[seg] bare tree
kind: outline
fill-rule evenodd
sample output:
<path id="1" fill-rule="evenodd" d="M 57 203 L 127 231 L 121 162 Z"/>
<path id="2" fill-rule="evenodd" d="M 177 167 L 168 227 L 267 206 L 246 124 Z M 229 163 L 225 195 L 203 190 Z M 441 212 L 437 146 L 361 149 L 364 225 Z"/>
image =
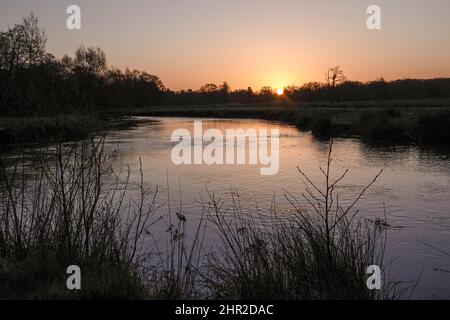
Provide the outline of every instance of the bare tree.
<path id="1" fill-rule="evenodd" d="M 75 56 L 74 63 L 76 68 L 80 70 L 88 73 L 94 75 L 100 76 L 106 71 L 107 67 L 107 63 L 106 56 L 103 50 L 97 47 L 90 47 L 86 48 L 82 46 L 77 49 Z"/>
<path id="2" fill-rule="evenodd" d="M 13 28 L 8 29 L 8 31 L 0 33 L 0 68 L 7 70 L 10 75 L 11 73 L 19 67 L 26 67 L 43 62 L 46 58 L 45 48 L 47 39 L 45 34 L 38 25 L 38 18 L 32 13 L 24 18 L 22 24 L 15 25 Z"/>
<path id="3" fill-rule="evenodd" d="M 44 59 L 46 54 L 45 50 L 47 39 L 45 32 L 39 27 L 38 22 L 38 18 L 32 13 L 23 19 L 22 27 L 23 54 L 23 61 L 26 65 L 30 65 L 42 62 Z"/>
<path id="4" fill-rule="evenodd" d="M 328 87 L 330 88 L 334 88 L 338 85 L 341 84 L 347 80 L 340 66 L 334 66 L 336 67 L 329 68 L 325 73 L 325 79 Z"/>

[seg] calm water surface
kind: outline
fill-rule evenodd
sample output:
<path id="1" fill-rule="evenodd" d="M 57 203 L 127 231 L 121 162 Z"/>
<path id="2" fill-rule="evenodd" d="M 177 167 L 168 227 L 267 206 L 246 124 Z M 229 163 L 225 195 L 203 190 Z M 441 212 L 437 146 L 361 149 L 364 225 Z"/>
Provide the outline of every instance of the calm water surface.
<path id="1" fill-rule="evenodd" d="M 357 139 L 337 139 L 335 143 L 333 172 L 337 175 L 346 169 L 350 170 L 339 191 L 341 202 L 348 201 L 383 168 L 383 174 L 358 205 L 361 218 L 384 218 L 383 202 L 386 206 L 389 227 L 387 251 L 385 262 L 393 261 L 390 273 L 398 280 L 417 280 L 423 270 L 415 296 L 421 298 L 441 297 L 450 299 L 450 273 L 440 272 L 435 269 L 450 269 L 450 258 L 426 245 L 431 245 L 450 254 L 450 160 L 438 153 L 422 151 L 411 146 L 371 147 Z M 312 179 L 320 184 L 323 180 L 318 167 L 325 164 L 328 148 L 327 142 L 315 139 L 311 134 L 302 132 L 289 125 L 257 120 L 225 120 L 203 119 L 203 129 L 216 128 L 222 130 L 237 128 L 248 129 L 275 128 L 280 130 L 280 166 L 278 174 L 271 176 L 261 176 L 259 165 L 173 165 L 171 159 L 171 152 L 174 145 L 170 139 L 173 131 L 180 128 L 188 129 L 193 133 L 193 118 L 141 118 L 152 121 L 142 123 L 133 129 L 110 132 L 106 139 L 107 148 L 117 150 L 117 169 L 129 165 L 133 171 L 132 179 L 138 179 L 139 159 L 141 157 L 145 180 L 153 185 L 158 185 L 163 196 L 169 184 L 175 203 L 182 199 L 182 208 L 189 221 L 196 222 L 202 214 L 202 203 L 208 198 L 206 189 L 225 199 L 229 199 L 230 192 L 234 191 L 239 193 L 243 208 L 250 214 L 258 209 L 268 212 L 274 198 L 277 210 L 288 213 L 292 210 L 284 197 L 284 190 L 299 195 L 305 188 L 297 169 L 299 165 Z M 211 226 L 206 236 L 206 244 L 213 246 L 217 237 Z"/>

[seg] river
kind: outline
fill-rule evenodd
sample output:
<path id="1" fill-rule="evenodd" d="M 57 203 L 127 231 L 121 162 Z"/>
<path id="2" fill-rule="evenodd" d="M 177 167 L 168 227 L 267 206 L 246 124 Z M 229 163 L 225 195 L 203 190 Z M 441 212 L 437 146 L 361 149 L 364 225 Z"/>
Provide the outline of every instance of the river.
<path id="1" fill-rule="evenodd" d="M 372 146 L 356 139 L 336 139 L 334 143 L 332 169 L 336 177 L 348 168 L 349 172 L 338 191 L 341 203 L 349 202 L 383 168 L 383 173 L 358 204 L 359 218 L 384 219 L 384 204 L 387 212 L 388 231 L 385 262 L 392 263 L 390 273 L 397 281 L 419 281 L 414 294 L 415 298 L 450 298 L 450 274 L 439 270 L 450 270 L 450 258 L 438 250 L 450 253 L 450 159 L 438 152 L 422 150 L 414 146 Z M 206 190 L 228 200 L 230 192 L 238 193 L 244 209 L 251 213 L 258 208 L 263 212 L 269 210 L 274 200 L 278 212 L 282 211 L 289 214 L 292 210 L 284 196 L 286 191 L 299 196 L 305 187 L 297 166 L 319 185 L 324 180 L 318 166 L 325 166 L 328 149 L 328 141 L 322 141 L 289 125 L 259 120 L 232 120 L 202 119 L 203 129 L 214 128 L 223 132 L 227 129 L 278 129 L 280 133 L 279 144 L 279 172 L 274 175 L 260 175 L 260 165 L 175 165 L 170 157 L 176 142 L 171 142 L 171 135 L 177 129 L 186 129 L 193 133 L 195 119 L 185 118 L 140 118 L 143 122 L 134 128 L 110 131 L 105 139 L 107 148 L 116 151 L 117 158 L 114 165 L 119 169 L 129 165 L 133 172 L 132 181 L 138 179 L 139 159 L 141 159 L 145 181 L 160 188 L 160 193 L 164 194 L 170 186 L 172 196 L 178 201 L 182 198 L 182 209 L 189 221 L 194 222 L 201 216 L 202 204 L 207 198 Z M 212 226 L 207 233 L 205 243 L 213 245 L 215 238 Z"/>

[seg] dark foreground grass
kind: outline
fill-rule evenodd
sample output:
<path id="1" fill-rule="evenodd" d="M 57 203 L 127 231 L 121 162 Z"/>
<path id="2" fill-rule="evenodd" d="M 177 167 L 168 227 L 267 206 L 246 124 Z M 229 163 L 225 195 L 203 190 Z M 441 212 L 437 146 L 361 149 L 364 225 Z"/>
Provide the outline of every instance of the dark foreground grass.
<path id="1" fill-rule="evenodd" d="M 68 146 L 57 144 L 55 149 L 47 149 L 36 156 L 33 170 L 29 171 L 21 161 L 6 166 L 4 160 L 1 167 L 0 212 L 0 287 L 0 298 L 48 299 L 53 298 L 136 298 L 142 296 L 143 288 L 138 272 L 131 262 L 138 258 L 136 253 L 139 248 L 144 225 L 151 216 L 153 203 L 150 195 L 148 204 L 141 201 L 128 212 L 122 210 L 127 188 L 127 181 L 122 182 L 119 177 L 109 173 L 109 156 L 104 153 L 103 144 L 94 142 L 82 142 Z M 66 285 L 66 268 L 70 265 L 77 265 L 81 267 L 84 279 L 83 290 L 77 291 L 68 291 Z"/>
<path id="2" fill-rule="evenodd" d="M 332 180 L 331 175 L 331 143 L 327 166 L 322 171 L 324 179 L 323 189 L 310 180 L 306 174 L 299 170 L 306 183 L 306 190 L 301 200 L 287 192 L 286 198 L 295 210 L 295 215 L 283 218 L 277 213 L 268 218 L 260 215 L 255 217 L 243 215 L 238 198 L 233 198 L 231 209 L 223 206 L 223 202 L 211 195 L 208 207 L 209 217 L 217 227 L 224 245 L 209 260 L 207 283 L 211 296 L 217 299 L 278 299 L 293 300 L 392 299 L 400 297 L 406 293 L 398 284 L 385 277 L 381 290 L 369 290 L 366 283 L 368 278 L 367 267 L 373 265 L 383 267 L 385 237 L 385 230 L 381 224 L 356 219 L 355 205 L 377 179 L 381 172 L 346 206 L 341 205 L 335 191 L 348 172 Z"/>
<path id="3" fill-rule="evenodd" d="M 380 224 L 356 219 L 354 207 L 377 177 L 357 194 L 353 203 L 344 208 L 333 193 L 347 171 L 335 181 L 331 180 L 331 146 L 329 160 L 323 173 L 326 180 L 325 187 L 321 189 L 300 170 L 301 177 L 307 181 L 307 188 L 301 200 L 287 193 L 286 197 L 295 210 L 295 215 L 261 215 L 257 218 L 244 214 L 237 200 L 228 208 L 211 194 L 196 229 L 190 232 L 181 206 L 171 206 L 170 190 L 167 198 L 169 211 L 158 215 L 158 188 L 149 188 L 140 171 L 140 182 L 132 184 L 129 179 L 131 172 L 127 169 L 117 175 L 112 169 L 113 155 L 105 153 L 102 141 L 81 141 L 70 145 L 59 144 L 40 153 L 32 165 L 19 161 L 15 163 L 2 161 L 0 176 L 0 299 L 192 299 L 197 298 L 210 299 L 385 299 L 402 297 L 400 286 L 389 279 L 387 273 L 383 273 L 383 290 L 377 291 L 369 290 L 366 285 L 368 266 L 376 264 L 385 272 L 383 262 L 385 231 Z M 206 252 L 203 243 L 207 219 L 215 224 L 222 240 L 212 252 Z M 66 286 L 66 268 L 70 265 L 79 265 L 82 271 L 82 290 L 69 291 Z M 162 238 L 152 232 L 159 223 L 166 231 L 166 236 Z"/>

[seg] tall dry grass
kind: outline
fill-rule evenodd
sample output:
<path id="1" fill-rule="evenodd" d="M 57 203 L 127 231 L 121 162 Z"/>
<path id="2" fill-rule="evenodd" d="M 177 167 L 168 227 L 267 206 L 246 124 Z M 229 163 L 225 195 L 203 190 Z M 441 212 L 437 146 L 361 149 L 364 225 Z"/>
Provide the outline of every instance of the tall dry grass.
<path id="1" fill-rule="evenodd" d="M 270 218 L 262 215 L 250 216 L 243 215 L 239 200 L 234 198 L 232 208 L 224 206 L 224 202 L 211 195 L 207 209 L 210 219 L 217 227 L 222 242 L 217 253 L 211 256 L 209 262 L 209 272 L 206 281 L 211 296 L 218 299 L 308 299 L 392 299 L 404 296 L 406 288 L 391 280 L 383 262 L 386 230 L 381 223 L 358 219 L 355 207 L 366 192 L 377 180 L 381 172 L 355 196 L 354 201 L 346 206 L 340 203 L 336 190 L 339 184 L 347 176 L 348 170 L 335 180 L 331 179 L 332 155 L 332 144 L 331 142 L 326 167 L 321 170 L 324 180 L 324 187 L 320 188 L 299 168 L 299 172 L 307 185 L 301 199 L 287 192 L 285 196 L 295 210 L 296 215 L 286 218 L 274 213 Z M 381 290 L 369 290 L 366 283 L 368 278 L 367 268 L 373 264 L 383 268 L 383 285 Z"/>
<path id="2" fill-rule="evenodd" d="M 124 180 L 114 173 L 111 168 L 111 157 L 105 153 L 103 140 L 97 141 L 90 140 L 68 145 L 57 143 L 53 149 L 46 149 L 39 152 L 33 162 L 33 170 L 29 171 L 26 161 L 17 161 L 12 165 L 1 161 L 0 210 L 0 255 L 2 298 L 94 298 L 98 297 L 123 298 L 140 297 L 144 289 L 141 283 L 139 270 L 136 266 L 142 258 L 144 231 L 154 222 L 155 194 L 140 185 L 141 192 L 138 199 L 131 198 L 127 193 L 130 172 L 128 171 Z M 71 292 L 65 286 L 65 271 L 68 265 L 79 265 L 83 272 L 84 290 Z"/>
<path id="3" fill-rule="evenodd" d="M 184 214 L 181 196 L 175 205 L 169 188 L 166 201 L 160 195 L 157 187 L 151 188 L 145 180 L 141 163 L 138 182 L 130 182 L 131 170 L 127 168 L 121 172 L 114 172 L 112 165 L 115 155 L 105 152 L 104 141 L 100 139 L 66 144 L 59 143 L 38 153 L 33 161 L 1 159 L 0 165 L 0 299 L 91 299 L 95 298 L 122 299 L 192 299 L 196 298 L 237 299 L 387 299 L 400 297 L 403 293 L 399 285 L 391 281 L 385 271 L 383 289 L 379 291 L 369 290 L 366 285 L 368 266 L 375 264 L 383 268 L 385 230 L 382 224 L 357 219 L 356 204 L 377 179 L 379 174 L 355 196 L 354 202 L 345 207 L 335 193 L 340 182 L 345 178 L 347 171 L 336 180 L 332 180 L 332 143 L 326 168 L 322 170 L 325 188 L 321 188 L 299 169 L 307 188 L 301 198 L 285 193 L 296 214 L 287 217 L 279 214 L 254 216 L 245 215 L 238 198 L 232 198 L 232 205 L 228 206 L 210 193 L 195 229 L 187 228 L 187 218 Z M 66 268 L 70 265 L 79 265 L 82 271 L 82 290 L 72 292 L 66 288 Z M 204 244 L 207 220 L 215 225 L 221 240 L 213 252 L 206 252 Z M 156 225 L 165 229 L 165 235 L 155 234 Z M 162 206 L 168 210 L 160 214 Z"/>

